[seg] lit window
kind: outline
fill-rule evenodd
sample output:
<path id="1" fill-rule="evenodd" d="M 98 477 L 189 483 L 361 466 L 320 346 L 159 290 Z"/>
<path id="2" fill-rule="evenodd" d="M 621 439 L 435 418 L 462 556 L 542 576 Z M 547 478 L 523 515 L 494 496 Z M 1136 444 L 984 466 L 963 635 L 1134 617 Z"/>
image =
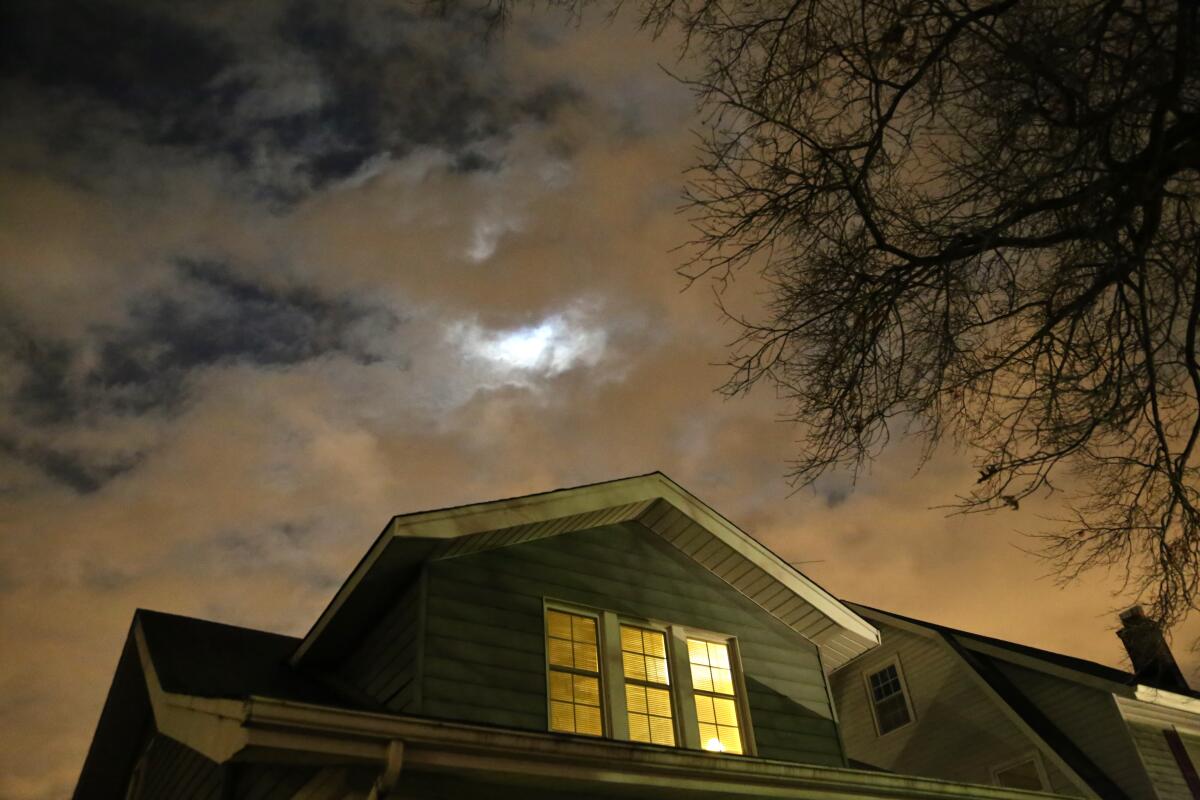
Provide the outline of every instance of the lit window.
<path id="1" fill-rule="evenodd" d="M 665 635 L 661 632 L 621 624 L 620 628 L 623 669 L 625 678 L 625 692 L 630 740 L 635 741 L 674 746 L 675 739 Z"/>
<path id="2" fill-rule="evenodd" d="M 897 664 L 893 663 L 868 676 L 868 687 L 879 734 L 882 735 L 899 728 L 911 722 L 912 718 Z"/>
<path id="3" fill-rule="evenodd" d="M 700 745 L 707 750 L 743 754 L 742 737 L 738 717 L 737 700 L 728 644 L 689 638 L 687 642 L 694 696 L 700 732 Z"/>
<path id="4" fill-rule="evenodd" d="M 603 733 L 597 630 L 596 620 L 591 617 L 552 610 L 547 610 L 547 651 L 549 664 L 550 730 L 599 736 Z"/>

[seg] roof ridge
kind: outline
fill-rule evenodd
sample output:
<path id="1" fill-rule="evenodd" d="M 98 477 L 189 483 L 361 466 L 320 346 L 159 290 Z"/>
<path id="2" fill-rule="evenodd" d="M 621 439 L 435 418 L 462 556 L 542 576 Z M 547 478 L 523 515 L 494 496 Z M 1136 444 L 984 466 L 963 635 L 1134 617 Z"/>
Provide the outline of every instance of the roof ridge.
<path id="1" fill-rule="evenodd" d="M 209 626 L 226 628 L 232 630 L 299 641 L 301 637 L 253 627 L 177 613 L 139 607 L 134 611 L 134 619 L 158 618 L 197 623 Z"/>
<path id="2" fill-rule="evenodd" d="M 1065 660 L 1108 673 L 1105 678 L 1119 683 L 1124 682 L 1132 686 L 1136 681 L 1136 677 L 1132 673 L 1120 668 L 1088 659 L 996 637 L 956 628 L 912 617 L 860 603 L 849 601 L 843 601 L 849 606 L 890 616 L 941 633 L 976 641 L 980 643 L 992 645 L 1021 654 L 1047 661 L 1058 666 L 1075 669 L 1084 673 L 1088 670 L 1062 663 Z M 969 641 L 963 643 L 965 647 L 971 645 Z"/>

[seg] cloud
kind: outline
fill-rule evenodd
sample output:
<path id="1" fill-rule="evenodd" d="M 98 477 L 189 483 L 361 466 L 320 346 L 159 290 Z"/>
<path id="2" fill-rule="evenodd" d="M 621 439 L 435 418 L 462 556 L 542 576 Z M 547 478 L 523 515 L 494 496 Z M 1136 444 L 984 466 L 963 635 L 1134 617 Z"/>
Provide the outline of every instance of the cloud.
<path id="1" fill-rule="evenodd" d="M 33 337 L 12 320 L 0 332 L 0 360 L 8 369 L 7 391 L 0 395 L 17 426 L 0 432 L 0 453 L 81 494 L 91 493 L 138 465 L 143 454 L 114 446 L 83 448 L 62 442 L 65 433 L 110 425 L 113 418 L 176 413 L 190 397 L 197 375 L 207 370 L 232 367 L 285 368 L 324 359 L 341 359 L 361 366 L 388 360 L 391 368 L 404 367 L 402 356 L 394 348 L 400 316 L 388 307 L 344 297 L 330 296 L 301 285 L 276 287 L 245 278 L 221 262 L 182 260 L 176 266 L 176 280 L 167 287 L 133 297 L 121 325 L 94 326 L 82 340 L 58 340 Z"/>
<path id="2" fill-rule="evenodd" d="M 88 494 L 96 491 L 109 481 L 134 468 L 140 460 L 140 454 L 115 453 L 91 457 L 76 451 L 63 450 L 35 442 L 19 441 L 16 437 L 0 434 L 0 455 L 5 455 L 36 470 L 80 494 Z"/>
<path id="3" fill-rule="evenodd" d="M 272 203 L 287 205 L 335 182 L 351 179 L 381 157 L 398 159 L 423 146 L 452 153 L 451 167 L 470 171 L 496 168 L 498 162 L 475 148 L 477 143 L 505 138 L 515 124 L 547 122 L 561 107 L 582 101 L 580 89 L 551 80 L 543 85 L 518 85 L 507 79 L 496 48 L 486 46 L 487 17 L 483 10 L 459 6 L 439 17 L 402 4 L 305 0 L 260 3 L 249 9 L 229 0 L 206 4 L 204 15 L 167 2 L 104 0 L 65 9 L 54 3 L 18 2 L 7 11 L 7 53 L 0 58 L 0 89 L 8 99 L 8 134 L 49 143 L 54 165 L 92 182 L 122 180 L 124 168 L 138 153 L 167 162 L 187 158 L 224 164 L 231 178 Z"/>

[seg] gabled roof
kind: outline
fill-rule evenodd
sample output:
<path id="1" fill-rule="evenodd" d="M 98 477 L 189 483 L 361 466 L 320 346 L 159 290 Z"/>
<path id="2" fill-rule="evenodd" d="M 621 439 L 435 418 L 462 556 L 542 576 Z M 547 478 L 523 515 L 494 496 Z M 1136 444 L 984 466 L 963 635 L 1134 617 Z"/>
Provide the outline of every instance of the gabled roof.
<path id="1" fill-rule="evenodd" d="M 293 669 L 287 661 L 301 640 L 295 637 L 178 615 L 140 609 L 135 616 L 135 622 L 143 633 L 149 656 L 160 684 L 165 691 L 200 697 L 239 699 L 256 695 L 305 702 L 345 705 L 345 699 Z"/>
<path id="2" fill-rule="evenodd" d="M 1026 667 L 1103 691 L 1128 691 L 1136 682 L 1132 674 L 1094 662 L 956 629 L 858 604 L 848 603 L 857 612 L 877 622 L 894 624 L 904 629 L 941 641 L 960 659 L 962 664 L 1036 737 L 1040 739 L 1072 772 L 1100 797 L 1119 800 L 1129 797 L 1101 767 L 1094 762 L 1073 739 L 1054 723 L 1022 689 L 1006 675 L 1001 664 L 1008 663 Z"/>
<path id="3" fill-rule="evenodd" d="M 651 474 L 520 497 L 393 517 L 295 651 L 292 664 L 323 664 L 336 658 L 394 597 L 397 589 L 413 579 L 424 562 L 458 557 L 485 550 L 617 523 L 637 523 L 759 605 L 764 610 L 819 646 L 825 669 L 832 670 L 878 644 L 879 632 L 836 598 L 659 471 Z"/>
<path id="4" fill-rule="evenodd" d="M 898 621 L 949 637 L 954 642 L 989 657 L 997 657 L 1044 672 L 1111 691 L 1135 687 L 1138 681 L 1132 673 L 1092 661 L 937 624 L 860 604 L 847 602 L 848 606 L 864 616 Z"/>

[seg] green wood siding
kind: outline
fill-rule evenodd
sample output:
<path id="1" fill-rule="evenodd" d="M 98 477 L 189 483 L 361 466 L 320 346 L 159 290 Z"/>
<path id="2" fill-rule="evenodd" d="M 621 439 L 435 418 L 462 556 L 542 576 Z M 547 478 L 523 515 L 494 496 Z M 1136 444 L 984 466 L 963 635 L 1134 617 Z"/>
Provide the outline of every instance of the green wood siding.
<path id="1" fill-rule="evenodd" d="M 418 675 L 421 617 L 422 583 L 418 580 L 404 591 L 386 616 L 367 634 L 340 668 L 341 677 L 362 691 L 373 700 L 390 711 L 401 713 L 415 713 L 419 708 Z"/>
<path id="2" fill-rule="evenodd" d="M 841 766 L 843 758 L 816 647 L 774 619 L 729 586 L 666 545 L 636 523 L 623 523 L 434 562 L 428 566 L 421 713 L 427 716 L 534 730 L 547 730 L 543 620 L 543 598 L 734 635 L 741 651 L 753 732 L 760 757 Z"/>
<path id="3" fill-rule="evenodd" d="M 237 800 L 291 800 L 308 784 L 318 772 L 318 767 L 265 764 L 238 764 L 233 769 L 232 790 L 228 795 Z"/>
<path id="4" fill-rule="evenodd" d="M 140 790 L 135 796 L 137 800 L 221 800 L 223 775 L 222 767 L 199 753 L 167 736 L 156 734 L 151 741 L 143 757 Z"/>

